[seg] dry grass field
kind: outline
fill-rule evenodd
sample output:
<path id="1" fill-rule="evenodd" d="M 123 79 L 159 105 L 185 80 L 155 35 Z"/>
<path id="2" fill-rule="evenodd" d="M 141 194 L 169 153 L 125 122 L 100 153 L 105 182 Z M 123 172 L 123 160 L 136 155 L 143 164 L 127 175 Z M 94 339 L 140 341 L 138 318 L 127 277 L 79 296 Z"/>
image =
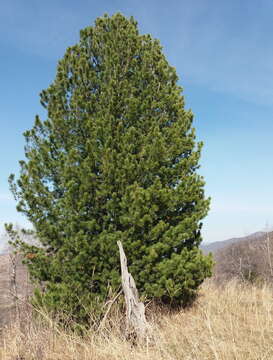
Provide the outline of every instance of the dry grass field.
<path id="1" fill-rule="evenodd" d="M 130 360 L 183 360 L 208 360 L 212 359 L 219 360 L 273 360 L 273 306 L 272 289 L 267 285 L 260 286 L 241 284 L 235 281 L 231 281 L 221 288 L 210 281 L 203 284 L 198 300 L 193 307 L 173 314 L 154 313 L 151 322 L 153 340 L 134 346 L 124 339 L 120 327 L 120 317 L 116 314 L 98 333 L 91 331 L 81 338 L 59 328 L 50 320 L 38 322 L 27 318 L 21 326 L 15 323 L 5 328 L 2 334 L 2 344 L 0 355 L 0 360 Z"/>

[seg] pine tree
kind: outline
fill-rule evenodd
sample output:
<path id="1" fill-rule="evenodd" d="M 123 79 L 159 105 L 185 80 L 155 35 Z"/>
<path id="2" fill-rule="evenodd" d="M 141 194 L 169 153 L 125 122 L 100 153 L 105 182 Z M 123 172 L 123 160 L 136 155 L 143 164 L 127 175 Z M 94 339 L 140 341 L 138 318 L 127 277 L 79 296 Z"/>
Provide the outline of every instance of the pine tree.
<path id="1" fill-rule="evenodd" d="M 121 240 L 128 258 L 129 269 L 135 279 L 141 295 L 147 299 L 152 299 L 170 304 L 187 304 L 196 294 L 198 287 L 211 272 L 212 261 L 210 257 L 204 256 L 198 248 L 201 241 L 201 221 L 208 213 L 209 201 L 204 194 L 204 180 L 197 172 L 202 144 L 196 142 L 192 111 L 185 110 L 182 89 L 177 83 L 178 79 L 175 69 L 168 64 L 159 42 L 148 35 L 140 35 L 135 20 L 116 13 L 113 17 L 106 16 L 96 19 L 95 26 L 86 28 L 80 32 L 80 42 L 69 48 L 58 64 L 56 77 L 50 87 L 40 93 L 41 103 L 47 111 L 48 117 L 44 122 L 37 116 L 33 128 L 24 134 L 26 141 L 25 152 L 26 160 L 20 162 L 21 172 L 17 181 L 12 174 L 10 180 L 12 192 L 18 201 L 17 210 L 24 213 L 33 226 L 41 246 L 32 246 L 22 242 L 17 243 L 27 262 L 32 277 L 43 284 L 44 294 L 37 294 L 50 309 L 60 309 L 73 313 L 77 319 L 84 319 L 91 308 L 105 300 L 110 288 L 114 291 L 120 286 L 120 273 L 117 240 Z"/>

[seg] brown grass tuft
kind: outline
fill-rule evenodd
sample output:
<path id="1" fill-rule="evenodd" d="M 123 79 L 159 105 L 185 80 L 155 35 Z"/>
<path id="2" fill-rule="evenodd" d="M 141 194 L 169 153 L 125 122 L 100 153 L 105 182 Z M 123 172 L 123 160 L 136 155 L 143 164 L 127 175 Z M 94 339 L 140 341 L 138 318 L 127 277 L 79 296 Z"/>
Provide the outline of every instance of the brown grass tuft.
<path id="1" fill-rule="evenodd" d="M 205 283 L 201 288 L 199 300 L 191 308 L 172 315 L 154 314 L 154 319 L 152 324 L 154 340 L 134 347 L 124 339 L 120 330 L 119 316 L 116 316 L 116 323 L 111 320 L 111 330 L 109 330 L 109 322 L 97 333 L 90 331 L 83 337 L 77 336 L 68 331 L 60 330 L 55 323 L 45 318 L 41 321 L 26 319 L 23 327 L 16 324 L 5 328 L 2 335 L 2 345 L 0 345 L 0 360 L 127 360 L 171 360 L 175 359 L 202 360 L 214 359 L 219 360 L 242 360 L 273 359 L 273 308 L 272 289 L 265 285 L 261 287 L 243 284 L 233 281 L 221 288 L 210 282 Z"/>

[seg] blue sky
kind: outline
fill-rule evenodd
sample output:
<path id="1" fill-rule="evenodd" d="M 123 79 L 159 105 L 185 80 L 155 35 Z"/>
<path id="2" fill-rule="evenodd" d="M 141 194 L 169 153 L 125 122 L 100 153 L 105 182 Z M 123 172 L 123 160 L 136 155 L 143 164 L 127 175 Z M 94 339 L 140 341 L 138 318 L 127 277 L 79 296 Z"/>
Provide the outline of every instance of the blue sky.
<path id="1" fill-rule="evenodd" d="M 175 66 L 184 90 L 187 108 L 191 108 L 195 116 L 195 124 L 198 137 L 204 144 L 200 171 L 206 180 L 206 192 L 212 199 L 210 215 L 204 220 L 203 237 L 206 242 L 221 240 L 236 236 L 242 236 L 273 226 L 273 44 L 272 40 L 273 26 L 273 2 L 265 0 L 261 2 L 242 0 L 218 1 L 212 0 L 178 1 L 148 0 L 144 2 L 133 0 L 108 0 L 94 1 L 48 0 L 44 2 L 33 0 L 2 0 L 0 7 L 0 62 L 1 70 L 0 93 L 0 154 L 0 227 L 5 222 L 16 222 L 26 226 L 26 220 L 15 211 L 15 204 L 8 189 L 7 178 L 11 172 L 18 173 L 18 160 L 22 159 L 24 142 L 22 132 L 32 127 L 35 114 L 45 116 L 39 103 L 39 92 L 48 86 L 54 77 L 57 62 L 63 55 L 67 47 L 79 39 L 79 30 L 94 23 L 95 18 L 105 13 L 112 14 L 118 11 L 128 16 L 133 15 L 138 22 L 141 33 L 150 33 L 161 41 L 164 52 L 171 65 Z"/>

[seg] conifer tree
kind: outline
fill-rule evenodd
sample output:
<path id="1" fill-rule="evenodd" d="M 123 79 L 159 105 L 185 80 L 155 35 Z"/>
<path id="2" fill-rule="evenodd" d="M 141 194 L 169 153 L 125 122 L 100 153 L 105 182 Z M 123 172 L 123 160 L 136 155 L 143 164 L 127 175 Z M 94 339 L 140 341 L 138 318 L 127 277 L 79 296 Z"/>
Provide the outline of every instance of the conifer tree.
<path id="1" fill-rule="evenodd" d="M 49 87 L 40 93 L 41 103 L 47 112 L 47 119 L 42 121 L 37 115 L 33 128 L 24 134 L 26 141 L 25 152 L 26 160 L 20 162 L 21 171 L 18 180 L 11 174 L 10 181 L 12 192 L 18 201 L 17 210 L 24 213 L 33 226 L 41 246 L 29 245 L 20 241 L 16 244 L 24 254 L 32 277 L 43 284 L 44 293 L 36 294 L 50 308 L 72 312 L 77 319 L 84 319 L 88 310 L 106 299 L 109 289 L 116 290 L 120 285 L 120 268 L 117 241 L 121 239 L 128 259 L 128 265 L 142 297 L 172 304 L 187 304 L 195 295 L 198 287 L 211 272 L 212 261 L 210 257 L 204 256 L 198 248 L 201 241 L 201 221 L 208 213 L 209 201 L 204 194 L 204 180 L 197 172 L 202 144 L 196 142 L 195 131 L 192 125 L 193 113 L 184 109 L 184 100 L 175 69 L 168 64 L 159 42 L 148 35 L 140 35 L 134 18 L 127 19 L 119 13 L 111 17 L 106 15 L 96 20 L 95 25 L 81 30 L 79 42 L 68 49 L 58 64 L 56 78 Z"/>

